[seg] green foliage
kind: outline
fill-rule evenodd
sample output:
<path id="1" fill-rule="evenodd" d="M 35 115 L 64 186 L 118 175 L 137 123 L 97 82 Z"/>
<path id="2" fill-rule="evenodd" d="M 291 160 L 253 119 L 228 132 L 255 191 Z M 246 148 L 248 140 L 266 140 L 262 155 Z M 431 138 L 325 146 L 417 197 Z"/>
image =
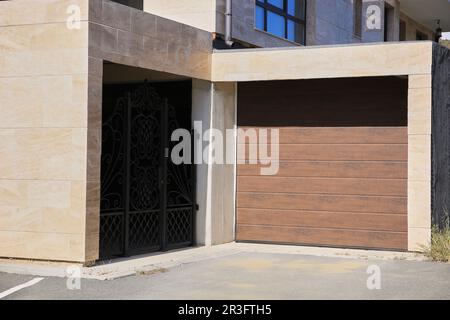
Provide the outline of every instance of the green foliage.
<path id="1" fill-rule="evenodd" d="M 450 48 L 450 40 L 440 40 L 440 44 L 449 48 Z"/>
<path id="2" fill-rule="evenodd" d="M 447 262 L 450 260 L 450 227 L 443 230 L 439 230 L 438 228 L 434 227 L 432 228 L 431 245 L 423 247 L 424 253 L 428 258 L 434 261 Z"/>

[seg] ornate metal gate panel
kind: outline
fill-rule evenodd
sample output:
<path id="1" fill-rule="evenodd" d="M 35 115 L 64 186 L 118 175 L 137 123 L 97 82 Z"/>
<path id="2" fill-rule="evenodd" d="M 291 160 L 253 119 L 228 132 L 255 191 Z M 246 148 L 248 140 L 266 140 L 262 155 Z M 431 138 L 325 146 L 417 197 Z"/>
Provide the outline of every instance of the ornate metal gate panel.
<path id="1" fill-rule="evenodd" d="M 100 237 L 100 254 L 101 258 L 144 253 L 191 245 L 193 240 L 193 231 L 195 206 L 195 166 L 191 164 L 175 165 L 169 157 L 172 146 L 169 141 L 172 131 L 179 128 L 176 110 L 150 84 L 146 83 L 128 91 L 112 103 L 105 103 L 103 111 L 102 146 Z"/>

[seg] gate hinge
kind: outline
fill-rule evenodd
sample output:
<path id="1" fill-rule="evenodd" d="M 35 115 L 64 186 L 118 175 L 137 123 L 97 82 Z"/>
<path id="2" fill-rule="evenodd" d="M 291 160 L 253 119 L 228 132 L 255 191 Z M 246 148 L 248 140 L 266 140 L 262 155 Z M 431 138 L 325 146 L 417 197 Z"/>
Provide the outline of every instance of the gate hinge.
<path id="1" fill-rule="evenodd" d="M 198 211 L 199 209 L 199 205 L 197 204 L 195 204 L 195 210 Z"/>
<path id="2" fill-rule="evenodd" d="M 165 148 L 164 151 L 164 156 L 165 158 L 169 158 L 169 148 Z"/>

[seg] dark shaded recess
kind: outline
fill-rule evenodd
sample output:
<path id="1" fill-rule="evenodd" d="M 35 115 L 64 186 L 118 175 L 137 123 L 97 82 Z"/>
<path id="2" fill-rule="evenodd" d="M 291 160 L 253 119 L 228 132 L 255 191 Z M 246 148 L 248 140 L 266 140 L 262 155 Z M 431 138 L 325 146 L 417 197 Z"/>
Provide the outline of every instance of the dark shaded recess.
<path id="1" fill-rule="evenodd" d="M 178 128 L 191 129 L 191 96 L 192 88 L 191 81 L 174 82 L 107 84 L 103 85 L 101 184 L 100 227 L 100 259 L 174 249 L 188 246 L 193 243 L 195 202 L 195 165 L 175 165 L 164 156 L 163 149 L 173 147 L 169 140 L 171 132 Z"/>
<path id="2" fill-rule="evenodd" d="M 450 50 L 438 44 L 433 44 L 433 51 L 432 76 L 432 172 L 432 224 L 442 229 L 449 227 L 450 168 L 450 145 L 449 141 L 450 137 L 450 117 L 449 113 L 450 105 Z"/>
<path id="3" fill-rule="evenodd" d="M 373 77 L 369 78 L 353 78 L 331 79 L 272 81 L 239 83 L 238 92 L 238 126 L 273 126 L 277 127 L 292 126 L 322 127 L 357 126 L 407 126 L 407 100 L 408 82 L 406 77 Z"/>
<path id="4" fill-rule="evenodd" d="M 143 0 L 112 0 L 112 2 L 120 3 L 121 4 L 131 7 L 141 10 L 143 10 Z"/>
<path id="5" fill-rule="evenodd" d="M 222 36 L 217 34 L 214 39 L 213 42 L 213 48 L 219 50 L 237 49 L 254 48 L 256 47 L 253 45 L 248 44 L 236 41 L 233 41 L 233 43 L 231 46 L 227 45 L 223 37 Z"/>
<path id="6" fill-rule="evenodd" d="M 153 82 L 151 82 L 151 87 L 153 87 L 161 97 L 167 98 L 168 104 L 174 106 L 177 114 L 177 121 L 181 128 L 191 129 L 191 95 L 192 89 L 191 80 L 186 81 Z M 124 96 L 129 92 L 138 88 L 143 83 L 122 83 L 118 84 L 108 84 L 103 87 L 104 93 L 103 97 L 104 101 L 104 108 L 110 108 L 115 106 L 117 99 Z"/>

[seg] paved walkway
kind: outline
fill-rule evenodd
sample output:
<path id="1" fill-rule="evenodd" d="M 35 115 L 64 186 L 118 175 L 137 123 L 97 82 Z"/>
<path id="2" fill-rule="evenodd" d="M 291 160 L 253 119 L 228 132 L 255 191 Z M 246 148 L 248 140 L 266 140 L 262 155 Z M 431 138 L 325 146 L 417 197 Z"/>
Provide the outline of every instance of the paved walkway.
<path id="1" fill-rule="evenodd" d="M 7 295 L 4 299 L 450 299 L 450 264 L 435 263 L 420 261 L 366 259 L 342 257 L 325 257 L 285 253 L 237 252 L 232 254 L 186 263 L 168 268 L 161 268 L 122 278 L 104 281 L 81 279 L 81 290 L 67 290 L 66 278 L 46 277 L 41 281 Z M 0 273 L 0 293 L 33 280 L 35 276 Z M 367 282 L 373 288 L 381 285 L 380 289 L 368 289 Z"/>

